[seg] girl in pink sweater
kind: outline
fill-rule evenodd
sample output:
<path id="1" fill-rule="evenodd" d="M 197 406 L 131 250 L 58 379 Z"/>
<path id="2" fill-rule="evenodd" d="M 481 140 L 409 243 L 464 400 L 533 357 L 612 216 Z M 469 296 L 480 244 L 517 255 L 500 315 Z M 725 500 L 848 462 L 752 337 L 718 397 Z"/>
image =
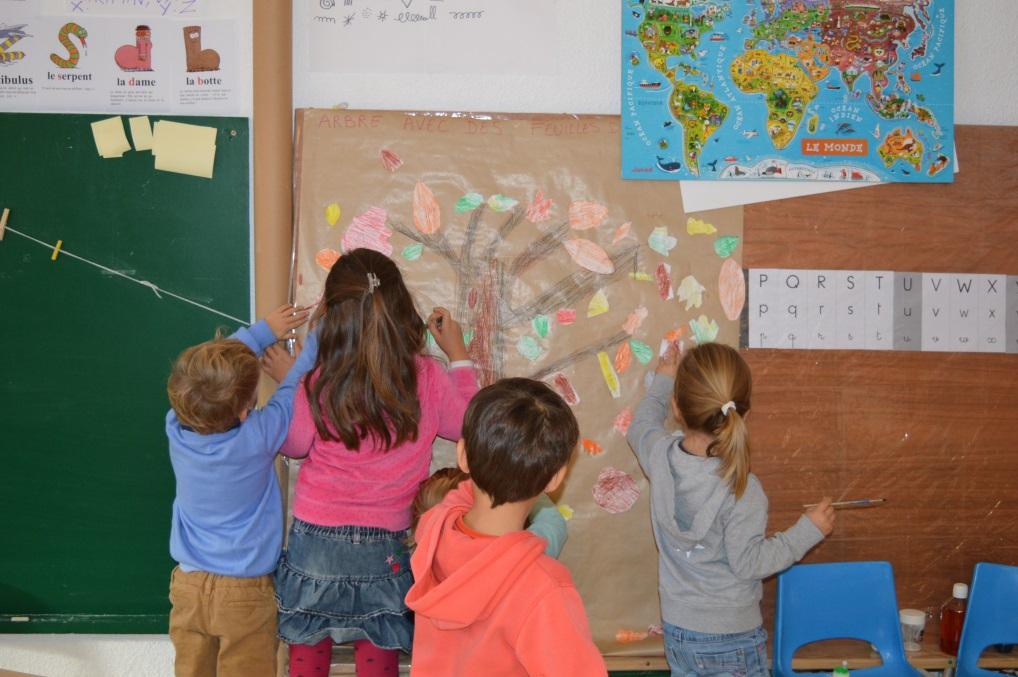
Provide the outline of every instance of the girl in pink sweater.
<path id="1" fill-rule="evenodd" d="M 428 473 L 435 436 L 459 440 L 466 405 L 477 389 L 476 373 L 468 357 L 460 326 L 440 307 L 429 317 L 427 327 L 451 362 L 448 372 L 438 361 L 422 355 L 426 330 L 396 265 L 383 254 L 360 248 L 341 257 L 327 276 L 317 334 L 317 358 L 295 397 L 292 422 L 281 454 L 305 458 L 295 487 L 294 520 L 275 578 L 279 609 L 279 635 L 290 644 L 290 677 L 326 677 L 333 643 L 354 642 L 357 675 L 398 674 L 398 650 L 411 650 L 413 622 L 403 599 L 413 582 L 406 545 L 413 498 Z"/>

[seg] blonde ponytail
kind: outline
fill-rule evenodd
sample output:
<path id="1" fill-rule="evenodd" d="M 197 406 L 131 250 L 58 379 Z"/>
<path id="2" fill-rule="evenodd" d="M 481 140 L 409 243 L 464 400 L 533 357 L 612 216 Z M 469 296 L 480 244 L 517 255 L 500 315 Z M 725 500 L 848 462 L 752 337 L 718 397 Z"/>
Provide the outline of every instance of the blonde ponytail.
<path id="1" fill-rule="evenodd" d="M 674 391 L 675 403 L 687 429 L 713 435 L 715 439 L 708 448 L 708 456 L 720 458 L 719 475 L 730 487 L 736 498 L 741 497 L 747 485 L 750 468 L 750 444 L 744 417 L 750 409 L 751 378 L 748 366 L 736 350 L 722 344 L 706 343 L 689 350 L 683 357 L 677 370 Z"/>

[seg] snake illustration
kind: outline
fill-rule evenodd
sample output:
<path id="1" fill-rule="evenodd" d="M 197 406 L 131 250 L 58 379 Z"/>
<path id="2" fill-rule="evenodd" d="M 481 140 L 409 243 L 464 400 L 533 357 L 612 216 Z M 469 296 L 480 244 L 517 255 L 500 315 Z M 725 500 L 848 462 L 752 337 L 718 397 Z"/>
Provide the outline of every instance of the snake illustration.
<path id="1" fill-rule="evenodd" d="M 21 51 L 6 51 L 24 37 L 31 37 L 24 30 L 27 24 L 20 24 L 22 25 L 10 26 L 6 25 L 0 26 L 0 65 L 5 65 L 13 63 L 24 58 L 25 53 Z"/>
<path id="2" fill-rule="evenodd" d="M 88 34 L 86 30 L 81 26 L 73 22 L 69 22 L 63 26 L 59 32 L 58 37 L 59 41 L 67 50 L 69 54 L 68 58 L 62 58 L 55 54 L 50 54 L 50 60 L 60 68 L 75 68 L 80 58 L 80 53 L 68 37 L 69 34 L 73 34 L 79 38 L 83 47 L 87 47 L 86 40 Z"/>

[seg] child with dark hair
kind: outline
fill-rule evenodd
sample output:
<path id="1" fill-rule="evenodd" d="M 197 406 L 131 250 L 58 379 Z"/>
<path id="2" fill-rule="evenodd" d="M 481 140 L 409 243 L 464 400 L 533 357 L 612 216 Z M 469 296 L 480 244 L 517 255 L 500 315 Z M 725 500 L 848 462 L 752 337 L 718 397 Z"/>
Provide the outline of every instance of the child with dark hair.
<path id="1" fill-rule="evenodd" d="M 295 396 L 293 419 L 281 453 L 305 459 L 298 475 L 288 544 L 276 572 L 280 636 L 290 644 L 290 676 L 328 675 L 332 644 L 353 642 L 358 676 L 398 674 L 398 651 L 411 649 L 413 622 L 403 598 L 412 583 L 407 542 L 412 502 L 421 482 L 427 477 L 435 436 L 458 440 L 468 399 L 477 391 L 477 377 L 465 347 L 461 328 L 444 309 L 436 308 L 426 325 L 451 362 L 448 372 L 437 360 L 424 356 L 425 327 L 395 262 L 373 250 L 357 249 L 343 255 L 329 271 L 315 332 L 308 342 L 308 350 L 318 349 L 315 364 Z"/>
<path id="2" fill-rule="evenodd" d="M 457 453 L 458 466 L 471 477 L 459 483 L 440 504 L 422 516 L 416 534 L 417 548 L 410 560 L 416 581 L 405 599 L 416 614 L 412 672 L 416 677 L 483 674 L 589 676 L 606 675 L 605 664 L 590 636 L 584 608 L 568 569 L 543 553 L 546 542 L 523 527 L 537 499 L 561 485 L 579 438 L 578 424 L 568 405 L 545 384 L 525 378 L 504 379 L 480 391 L 469 404 Z"/>
<path id="3" fill-rule="evenodd" d="M 558 560 L 568 535 L 565 519 L 549 496 L 543 492 L 533 506 L 525 524 L 527 530 L 543 538 L 546 542 L 545 554 Z M 462 481 L 470 479 L 470 475 L 464 472 L 459 467 L 446 467 L 435 471 L 420 487 L 412 505 L 412 521 L 411 530 L 415 533 L 421 516 L 442 501 L 448 493 L 457 487 Z"/>

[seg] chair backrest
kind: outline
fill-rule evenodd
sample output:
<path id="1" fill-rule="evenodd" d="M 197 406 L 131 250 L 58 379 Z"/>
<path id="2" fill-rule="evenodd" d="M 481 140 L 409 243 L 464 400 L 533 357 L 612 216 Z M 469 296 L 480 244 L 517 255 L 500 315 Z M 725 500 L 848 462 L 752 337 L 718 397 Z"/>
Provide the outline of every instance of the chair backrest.
<path id="1" fill-rule="evenodd" d="M 852 672 L 870 675 L 916 675 L 904 656 L 892 569 L 890 562 L 845 562 L 824 564 L 796 565 L 779 575 L 774 640 L 774 671 L 777 676 L 792 675 L 792 657 L 800 647 L 816 641 L 841 638 L 863 640 L 875 646 L 881 655 L 884 666 Z"/>
<path id="2" fill-rule="evenodd" d="M 979 657 L 986 647 L 995 644 L 1018 644 L 1018 567 L 982 562 L 975 566 L 968 605 L 958 652 L 957 677 L 970 677 L 974 675 L 988 675 L 999 677 L 999 673 L 978 669 L 977 664 Z"/>

